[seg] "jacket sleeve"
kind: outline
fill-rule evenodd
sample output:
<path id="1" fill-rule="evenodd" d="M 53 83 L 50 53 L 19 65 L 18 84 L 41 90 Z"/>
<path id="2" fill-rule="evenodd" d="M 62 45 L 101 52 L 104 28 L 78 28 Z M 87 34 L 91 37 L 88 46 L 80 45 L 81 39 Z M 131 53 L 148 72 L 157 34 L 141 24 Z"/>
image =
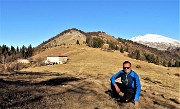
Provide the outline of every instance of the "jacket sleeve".
<path id="1" fill-rule="evenodd" d="M 140 80 L 138 75 L 136 73 L 135 77 L 135 81 L 136 85 L 135 83 L 136 87 L 136 91 L 134 101 L 138 101 L 140 96 L 141 88 Z"/>
<path id="2" fill-rule="evenodd" d="M 118 78 L 121 72 L 120 70 L 119 72 L 118 72 L 114 75 L 111 77 L 111 82 L 112 84 L 116 84 L 115 80 L 117 79 L 115 78 Z"/>

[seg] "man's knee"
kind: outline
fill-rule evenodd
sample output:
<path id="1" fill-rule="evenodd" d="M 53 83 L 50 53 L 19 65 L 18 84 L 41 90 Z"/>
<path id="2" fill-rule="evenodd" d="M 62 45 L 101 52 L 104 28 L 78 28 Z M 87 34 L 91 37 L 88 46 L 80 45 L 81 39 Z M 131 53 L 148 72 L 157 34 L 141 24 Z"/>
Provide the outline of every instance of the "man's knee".
<path id="1" fill-rule="evenodd" d="M 123 97 L 123 102 L 127 103 L 128 102 L 132 102 L 134 98 L 134 94 L 132 93 L 125 93 Z"/>

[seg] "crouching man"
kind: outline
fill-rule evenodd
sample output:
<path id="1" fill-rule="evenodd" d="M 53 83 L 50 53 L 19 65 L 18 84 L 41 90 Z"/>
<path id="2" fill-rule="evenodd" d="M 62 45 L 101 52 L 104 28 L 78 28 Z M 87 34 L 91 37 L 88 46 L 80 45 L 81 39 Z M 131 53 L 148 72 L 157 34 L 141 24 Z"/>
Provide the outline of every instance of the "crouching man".
<path id="1" fill-rule="evenodd" d="M 120 92 L 124 93 L 124 94 L 121 99 L 121 101 L 126 103 L 129 102 L 134 102 L 136 108 L 137 107 L 139 106 L 139 99 L 141 90 L 141 86 L 139 76 L 133 71 L 131 67 L 131 63 L 129 61 L 125 61 L 123 64 L 123 70 L 121 70 L 111 77 L 111 86 L 112 92 L 114 97 L 118 98 Z M 122 83 L 115 82 L 116 79 L 121 77 L 121 81 Z"/>

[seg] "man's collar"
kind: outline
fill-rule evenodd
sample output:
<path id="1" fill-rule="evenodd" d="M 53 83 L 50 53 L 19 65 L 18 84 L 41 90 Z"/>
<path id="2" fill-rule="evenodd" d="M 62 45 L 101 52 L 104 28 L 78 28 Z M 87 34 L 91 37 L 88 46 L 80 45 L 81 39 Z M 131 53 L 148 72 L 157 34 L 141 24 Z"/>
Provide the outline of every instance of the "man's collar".
<path id="1" fill-rule="evenodd" d="M 123 69 L 123 71 L 125 74 L 129 74 L 133 71 L 131 70 L 127 73 L 126 73 Z"/>

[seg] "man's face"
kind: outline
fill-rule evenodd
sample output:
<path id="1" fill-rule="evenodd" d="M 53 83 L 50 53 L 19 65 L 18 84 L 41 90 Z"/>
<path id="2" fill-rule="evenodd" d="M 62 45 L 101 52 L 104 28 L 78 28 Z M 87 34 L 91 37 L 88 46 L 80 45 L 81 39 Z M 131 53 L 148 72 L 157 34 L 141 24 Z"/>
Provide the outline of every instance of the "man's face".
<path id="1" fill-rule="evenodd" d="M 123 65 L 123 68 L 124 72 L 129 73 L 131 71 L 131 67 L 129 63 L 127 63 Z"/>

